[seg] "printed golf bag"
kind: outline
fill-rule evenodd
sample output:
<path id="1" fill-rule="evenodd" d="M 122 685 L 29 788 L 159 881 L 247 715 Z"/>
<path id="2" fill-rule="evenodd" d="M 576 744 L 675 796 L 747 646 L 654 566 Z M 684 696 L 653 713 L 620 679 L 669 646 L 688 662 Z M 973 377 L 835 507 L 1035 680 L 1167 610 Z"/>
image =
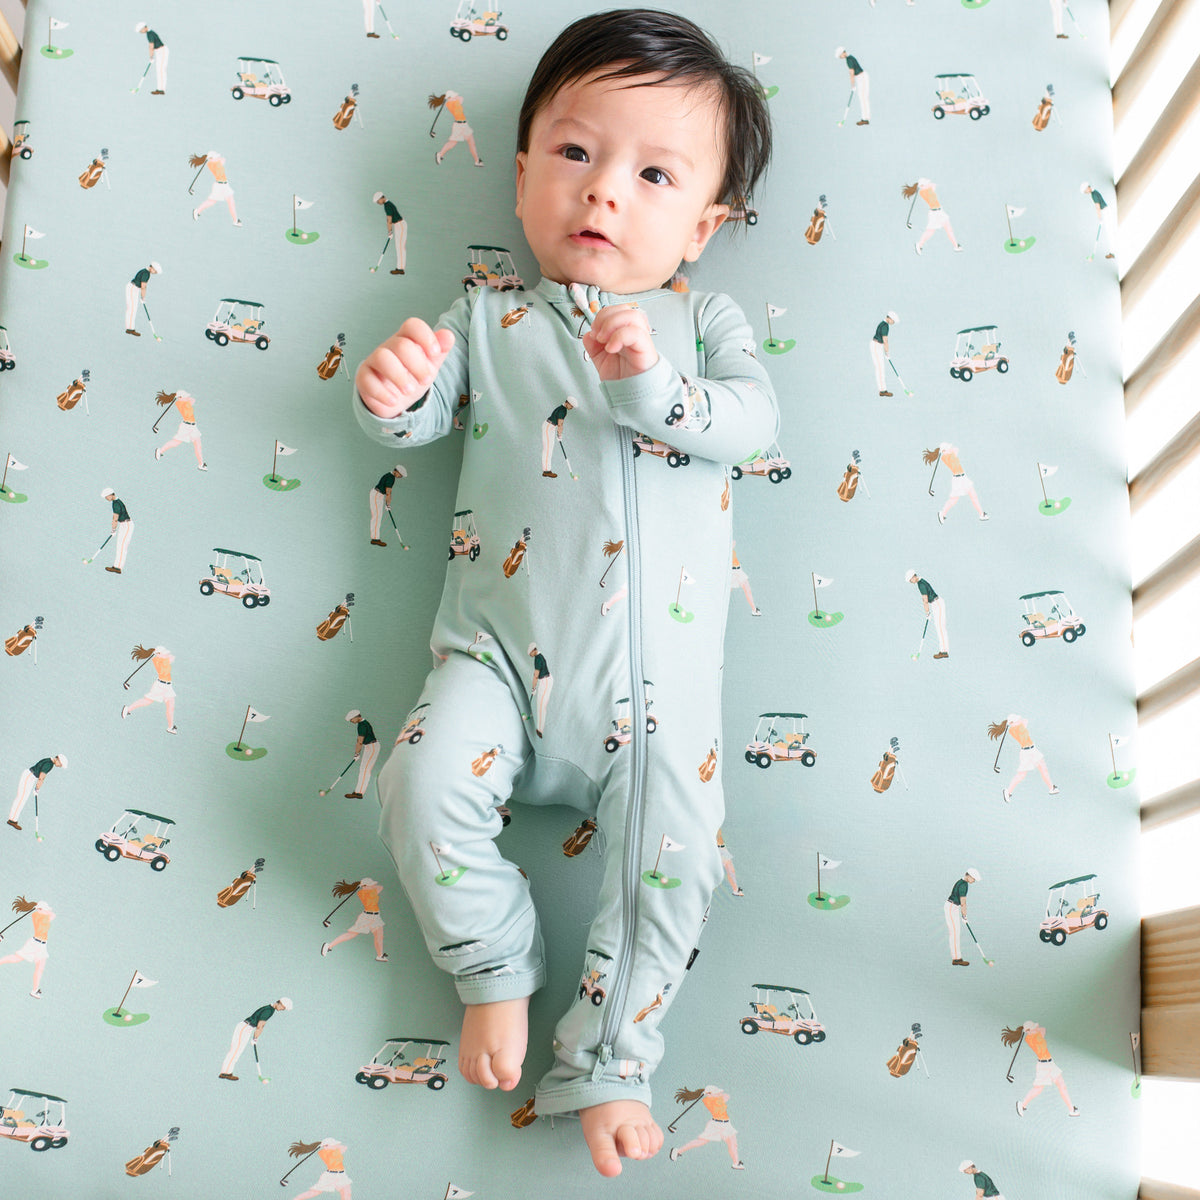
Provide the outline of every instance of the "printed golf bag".
<path id="1" fill-rule="evenodd" d="M 82 188 L 89 189 L 95 186 L 101 178 L 104 168 L 103 160 L 97 158 L 92 161 L 78 177 L 78 182 Z"/>
<path id="2" fill-rule="evenodd" d="M 574 857 L 581 853 L 591 841 L 593 835 L 597 828 L 597 823 L 591 818 L 585 818 L 580 825 L 563 843 L 563 854 L 569 857 Z"/>
<path id="3" fill-rule="evenodd" d="M 147 1173 L 158 1165 L 169 1149 L 168 1142 L 164 1139 L 158 1139 L 142 1153 L 129 1160 L 125 1165 L 125 1171 L 127 1175 L 136 1177 Z"/>
<path id="4" fill-rule="evenodd" d="M 340 347 L 333 345 L 317 368 L 317 373 L 322 380 L 331 379 L 336 373 L 343 359 L 343 353 Z"/>
<path id="5" fill-rule="evenodd" d="M 882 759 L 876 771 L 872 776 L 870 781 L 873 789 L 878 793 L 883 793 L 890 787 L 894 778 L 895 768 L 898 758 L 889 751 L 885 751 Z"/>
<path id="6" fill-rule="evenodd" d="M 27 625 L 16 634 L 6 639 L 4 643 L 5 653 L 11 656 L 16 656 L 24 652 L 32 643 L 36 636 L 33 626 Z"/>
<path id="7" fill-rule="evenodd" d="M 357 102 L 353 97 L 347 97 L 332 119 L 336 129 L 343 130 L 348 127 L 354 115 Z"/>
<path id="8" fill-rule="evenodd" d="M 1073 346 L 1067 345 L 1064 349 L 1058 366 L 1055 372 L 1055 377 L 1060 384 L 1066 384 L 1072 376 L 1076 352 Z"/>
<path id="9" fill-rule="evenodd" d="M 815 245 L 820 241 L 824 231 L 826 215 L 824 210 L 818 207 L 814 211 L 804 235 L 807 242 L 811 245 Z"/>
<path id="10" fill-rule="evenodd" d="M 76 379 L 69 385 L 67 389 L 56 397 L 57 406 L 63 411 L 67 411 L 75 407 L 86 391 L 81 379 Z"/>
<path id="11" fill-rule="evenodd" d="M 713 747 L 698 768 L 699 777 L 701 781 L 706 783 L 711 781 L 715 773 L 717 764 L 717 757 L 716 748 Z"/>
<path id="12" fill-rule="evenodd" d="M 504 561 L 502 570 L 506 578 L 511 578 L 520 566 L 524 558 L 527 548 L 528 530 L 516 543 Z"/>
<path id="13" fill-rule="evenodd" d="M 482 777 L 492 765 L 498 754 L 502 752 L 502 747 L 494 747 L 475 758 L 471 764 L 472 773 L 477 777 Z"/>
<path id="14" fill-rule="evenodd" d="M 1053 104 L 1049 97 L 1043 97 L 1039 105 L 1035 116 L 1032 121 L 1033 127 L 1038 131 L 1043 131 L 1048 125 Z"/>
<path id="15" fill-rule="evenodd" d="M 898 1078 L 908 1073 L 915 1061 L 919 1048 L 918 1044 L 914 1038 L 906 1036 L 895 1053 L 887 1062 L 887 1069 L 892 1076 Z"/>
<path id="16" fill-rule="evenodd" d="M 330 640 L 340 632 L 349 615 L 349 608 L 344 604 L 339 604 L 316 628 L 317 635 L 320 640 Z"/>
<path id="17" fill-rule="evenodd" d="M 220 907 L 229 907 L 235 904 L 244 897 L 256 881 L 256 874 L 250 870 L 246 870 L 234 881 L 218 893 L 217 902 Z"/>
<path id="18" fill-rule="evenodd" d="M 849 464 L 842 480 L 838 486 L 837 493 L 842 502 L 848 502 L 855 497 L 858 484 L 860 472 L 856 466 Z"/>

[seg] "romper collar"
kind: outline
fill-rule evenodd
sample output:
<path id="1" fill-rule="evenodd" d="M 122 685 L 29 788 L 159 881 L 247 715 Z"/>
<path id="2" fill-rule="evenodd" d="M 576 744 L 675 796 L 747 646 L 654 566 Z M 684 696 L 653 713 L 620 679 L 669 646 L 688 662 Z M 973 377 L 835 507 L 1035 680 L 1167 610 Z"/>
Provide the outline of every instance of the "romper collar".
<path id="1" fill-rule="evenodd" d="M 553 304 L 576 305 L 577 300 L 572 290 L 573 286 L 582 290 L 588 301 L 588 308 L 593 303 L 603 307 L 612 304 L 640 302 L 669 293 L 669 289 L 657 288 L 646 291 L 624 294 L 603 291 L 591 285 L 571 285 L 559 283 L 542 277 L 534 289 L 534 293 Z"/>

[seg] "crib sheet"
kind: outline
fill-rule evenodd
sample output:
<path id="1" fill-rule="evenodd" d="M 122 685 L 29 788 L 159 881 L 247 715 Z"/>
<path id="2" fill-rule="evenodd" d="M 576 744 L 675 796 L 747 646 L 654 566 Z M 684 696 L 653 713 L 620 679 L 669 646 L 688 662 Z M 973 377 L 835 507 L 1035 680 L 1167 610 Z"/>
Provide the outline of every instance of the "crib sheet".
<path id="1" fill-rule="evenodd" d="M 419 739 L 427 637 L 445 573 L 470 546 L 469 515 L 454 510 L 460 439 L 486 436 L 486 415 L 462 409 L 463 430 L 430 447 L 392 453 L 363 439 L 348 409 L 354 366 L 408 314 L 432 320 L 469 286 L 508 288 L 517 310 L 539 277 L 512 210 L 516 112 L 532 67 L 559 28 L 600 4 L 513 0 L 497 13 L 463 0 L 30 1 L 0 273 L 3 673 L 0 994 L 0 1171 L 6 1195 L 36 1198 L 311 1194 L 312 1187 L 349 1197 L 805 1197 L 817 1193 L 968 1200 L 985 1174 L 1009 1200 L 1131 1200 L 1137 1191 L 1138 827 L 1107 26 L 1103 0 L 768 0 L 666 4 L 705 25 L 768 95 L 777 138 L 773 168 L 691 272 L 690 287 L 728 292 L 747 313 L 783 409 L 779 441 L 732 471 L 736 553 L 726 651 L 723 736 L 712 752 L 726 789 L 725 872 L 691 970 L 663 1026 L 668 1053 L 652 1084 L 664 1151 L 608 1183 L 592 1171 L 577 1123 L 527 1111 L 557 1016 L 578 989 L 603 989 L 604 963 L 585 952 L 604 844 L 570 809 L 512 805 L 501 849 L 526 870 L 543 916 L 551 979 L 534 999 L 524 1080 L 510 1095 L 469 1087 L 455 1070 L 461 1012 L 449 981 L 432 966 L 377 832 L 375 777 L 395 741 Z M 638 701 L 598 694 L 621 754 Z M 651 431 L 638 470 L 675 470 L 664 430 Z M 607 557 L 600 545 L 578 604 L 600 605 Z M 531 529 L 522 569 L 552 572 Z M 395 469 L 389 515 L 375 486 Z M 480 546 L 494 564 L 517 547 Z M 403 217 L 389 238 L 384 201 Z"/>

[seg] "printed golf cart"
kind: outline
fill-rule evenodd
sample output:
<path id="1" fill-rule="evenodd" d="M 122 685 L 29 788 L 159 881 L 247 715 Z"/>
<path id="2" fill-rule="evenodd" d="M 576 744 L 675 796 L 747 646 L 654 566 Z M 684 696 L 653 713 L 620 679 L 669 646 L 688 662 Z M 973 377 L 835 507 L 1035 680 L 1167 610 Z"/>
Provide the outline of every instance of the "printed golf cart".
<path id="1" fill-rule="evenodd" d="M 15 357 L 11 349 L 6 327 L 0 324 L 0 371 L 15 369 Z"/>
<path id="2" fill-rule="evenodd" d="M 205 336 L 223 348 L 231 341 L 254 344 L 258 349 L 266 351 L 271 339 L 260 331 L 266 320 L 263 315 L 264 306 L 258 302 L 225 297 L 220 302 L 214 318 L 206 325 Z"/>
<path id="3" fill-rule="evenodd" d="M 681 398 L 673 404 L 669 413 L 665 419 L 665 424 L 685 430 L 701 432 L 708 429 L 711 424 L 711 406 L 707 392 L 699 388 L 685 376 L 680 376 Z"/>
<path id="4" fill-rule="evenodd" d="M 266 99 L 273 108 L 291 102 L 292 96 L 284 80 L 280 66 L 275 60 L 241 56 L 237 61 L 238 82 L 231 87 L 231 95 L 236 101 L 248 97 Z"/>
<path id="5" fill-rule="evenodd" d="M 629 696 L 616 700 L 617 716 L 611 720 L 611 730 L 605 737 L 603 743 L 606 751 L 613 753 L 621 746 L 629 743 L 632 737 L 632 718 L 631 701 Z M 646 726 L 648 735 L 654 733 L 657 727 L 657 718 L 649 713 L 653 703 L 647 690 L 654 686 L 650 680 L 643 680 L 646 691 L 644 703 L 646 714 Z"/>
<path id="6" fill-rule="evenodd" d="M 592 948 L 587 948 L 584 972 L 579 989 L 579 999 L 589 996 L 592 1004 L 597 1007 L 605 1000 L 606 992 L 601 985 L 607 977 L 613 961 L 610 956 Z"/>
<path id="7" fill-rule="evenodd" d="M 773 443 L 766 453 L 757 453 L 741 463 L 731 466 L 731 476 L 735 481 L 745 475 L 765 476 L 773 483 L 779 483 L 791 476 L 792 472 L 789 461 L 783 458 L 777 443 Z"/>
<path id="8" fill-rule="evenodd" d="M 199 589 L 202 595 L 209 596 L 217 592 L 240 600 L 243 606 L 250 609 L 270 603 L 270 592 L 265 582 L 260 560 L 257 556 L 220 548 L 212 548 L 215 562 L 210 565 L 210 573 L 199 582 Z"/>
<path id="9" fill-rule="evenodd" d="M 11 149 L 11 158 L 19 157 L 26 160 L 32 157 L 33 147 L 29 143 L 30 133 L 28 120 L 14 121 L 13 128 L 13 137 Z"/>
<path id="10" fill-rule="evenodd" d="M 1049 590 L 1020 596 L 1024 609 L 1023 618 L 1026 626 L 1018 633 L 1024 646 L 1033 646 L 1038 639 L 1061 638 L 1064 642 L 1071 643 L 1086 632 L 1086 627 L 1075 612 L 1065 594 L 1057 590 Z"/>
<path id="11" fill-rule="evenodd" d="M 740 1019 L 739 1024 L 742 1032 L 751 1035 L 764 1031 L 789 1036 L 799 1045 L 825 1041 L 826 1029 L 816 1018 L 809 994 L 806 990 L 778 985 L 755 984 L 754 998 L 750 1003 L 751 1014 Z"/>
<path id="12" fill-rule="evenodd" d="M 424 733 L 422 726 L 429 704 L 424 702 L 411 710 L 408 721 L 396 737 L 395 745 L 405 742 L 415 745 L 420 741 Z"/>
<path id="13" fill-rule="evenodd" d="M 171 819 L 141 810 L 125 809 L 122 814 L 105 833 L 101 834 L 95 843 L 95 849 L 111 862 L 117 862 L 121 857 L 148 862 L 154 871 L 162 871 L 171 859 L 163 852 L 170 839 L 167 835 L 168 829 L 176 823 Z M 153 832 L 141 834 L 141 825 L 144 821 L 152 827 Z"/>
<path id="14" fill-rule="evenodd" d="M 760 715 L 753 740 L 746 746 L 745 760 L 766 770 L 773 761 L 797 761 L 809 768 L 815 763 L 816 752 L 807 747 L 808 733 L 805 726 L 806 713 L 765 713 Z"/>
<path id="15" fill-rule="evenodd" d="M 61 1148 L 67 1144 L 69 1133 L 65 1125 L 66 1100 L 56 1096 L 23 1089 L 11 1088 L 5 1105 L 0 1109 L 0 1137 L 29 1144 L 32 1150 L 40 1152 L 52 1148 Z"/>
<path id="16" fill-rule="evenodd" d="M 932 109 L 934 117 L 940 121 L 948 114 L 966 114 L 973 120 L 978 120 L 990 112 L 990 106 L 984 97 L 973 74 L 952 73 L 935 76 L 935 93 L 939 99 Z"/>
<path id="17" fill-rule="evenodd" d="M 1042 942 L 1059 946 L 1063 945 L 1068 936 L 1090 927 L 1100 930 L 1106 929 L 1109 912 L 1098 907 L 1100 891 L 1096 874 L 1088 874 L 1052 884 L 1048 890 L 1046 915 L 1039 928 L 1039 938 Z"/>
<path id="18" fill-rule="evenodd" d="M 508 28 L 498 23 L 502 11 L 485 11 L 479 14 L 470 0 L 459 0 L 456 14 L 450 26 L 450 34 L 465 43 L 470 41 L 473 36 L 495 36 L 499 42 L 505 40 L 508 35 Z"/>
<path id="19" fill-rule="evenodd" d="M 731 221 L 744 220 L 747 225 L 756 225 L 759 216 L 758 211 L 747 207 L 745 196 L 737 196 L 730 207 L 726 220 Z"/>
<path id="20" fill-rule="evenodd" d="M 675 468 L 688 465 L 690 461 L 690 455 L 642 433 L 634 433 L 632 441 L 635 458 L 645 453 L 665 459 L 670 467 Z"/>
<path id="21" fill-rule="evenodd" d="M 464 290 L 470 292 L 473 287 L 490 287 L 498 291 L 524 290 L 523 280 L 517 272 L 509 250 L 500 246 L 469 245 L 467 259 L 469 274 L 462 279 Z"/>
<path id="22" fill-rule="evenodd" d="M 385 1088 L 390 1084 L 422 1084 L 435 1091 L 443 1089 L 449 1077 L 439 1069 L 446 1060 L 440 1048 L 450 1045 L 447 1041 L 433 1039 L 397 1037 L 387 1039 L 370 1063 L 362 1067 L 355 1075 L 355 1081 L 378 1091 Z M 411 1061 L 404 1056 L 411 1046 L 424 1047 L 424 1054 L 415 1054 Z"/>
<path id="23" fill-rule="evenodd" d="M 473 562 L 480 554 L 480 541 L 474 521 L 473 510 L 469 509 L 454 513 L 452 533 L 449 549 L 448 560 L 452 561 L 458 556 L 466 556 Z"/>
<path id="24" fill-rule="evenodd" d="M 956 344 L 950 367 L 950 375 L 968 383 L 975 373 L 995 369 L 1002 375 L 1009 370 L 1009 359 L 999 354 L 1000 342 L 997 325 L 961 329 L 956 336 Z"/>

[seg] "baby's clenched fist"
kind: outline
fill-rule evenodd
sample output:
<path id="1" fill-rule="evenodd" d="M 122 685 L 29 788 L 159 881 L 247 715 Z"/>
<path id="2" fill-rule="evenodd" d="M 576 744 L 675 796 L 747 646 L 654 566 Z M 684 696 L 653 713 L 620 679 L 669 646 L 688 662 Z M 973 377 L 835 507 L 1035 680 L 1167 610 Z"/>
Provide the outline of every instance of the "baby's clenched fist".
<path id="1" fill-rule="evenodd" d="M 355 386 L 363 402 L 372 413 L 384 419 L 394 418 L 406 411 L 426 393 L 455 340 L 454 333 L 445 329 L 434 330 L 420 318 L 413 317 L 405 321 L 395 335 L 381 343 L 359 367 L 355 376 Z"/>

